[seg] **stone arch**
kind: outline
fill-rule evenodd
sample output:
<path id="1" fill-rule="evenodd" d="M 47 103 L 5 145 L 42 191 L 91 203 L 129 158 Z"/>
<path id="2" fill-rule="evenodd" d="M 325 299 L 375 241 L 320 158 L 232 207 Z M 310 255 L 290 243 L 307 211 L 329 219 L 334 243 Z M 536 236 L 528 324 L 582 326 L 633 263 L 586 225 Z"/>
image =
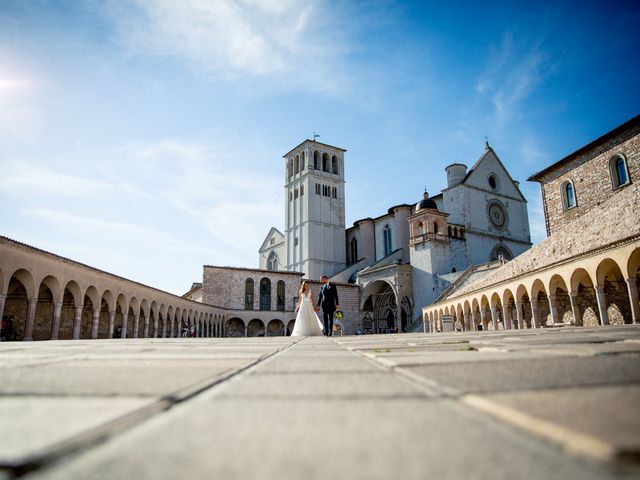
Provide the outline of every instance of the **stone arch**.
<path id="1" fill-rule="evenodd" d="M 552 325 L 551 314 L 547 290 L 542 280 L 538 278 L 533 281 L 530 288 L 531 296 L 532 310 L 535 326 L 543 326 Z"/>
<path id="2" fill-rule="evenodd" d="M 272 319 L 267 325 L 267 336 L 283 336 L 284 330 L 284 323 L 279 319 Z"/>
<path id="3" fill-rule="evenodd" d="M 412 312 L 408 310 L 406 302 L 400 302 L 398 296 L 395 286 L 386 280 L 382 279 L 369 282 L 363 286 L 361 301 L 361 310 L 371 313 L 374 333 L 380 333 L 388 331 L 396 327 L 400 333 L 402 330 L 402 318 L 404 313 L 405 318 L 412 318 Z"/>
<path id="4" fill-rule="evenodd" d="M 84 306 L 79 326 L 79 330 L 74 331 L 74 338 L 88 339 L 92 338 L 94 331 L 94 316 L 99 315 L 102 308 L 102 297 L 95 286 L 91 285 L 84 290 L 83 304 Z"/>
<path id="5" fill-rule="evenodd" d="M 7 296 L 5 302 L 4 311 L 3 315 L 7 317 L 7 324 L 1 335 L 9 341 L 16 341 L 32 338 L 33 324 L 28 327 L 29 317 L 35 315 L 35 311 L 37 298 L 37 293 L 32 273 L 25 269 L 17 269 L 9 278 L 7 288 Z"/>
<path id="6" fill-rule="evenodd" d="M 35 304 L 35 313 L 33 316 L 33 324 L 31 328 L 32 332 L 30 336 L 32 340 L 47 340 L 51 338 L 55 335 L 57 338 L 57 331 L 54 332 L 54 304 L 56 301 L 56 294 L 59 298 L 60 292 L 59 282 L 53 277 L 49 276 L 39 283 L 38 288 L 37 300 Z"/>
<path id="7" fill-rule="evenodd" d="M 627 263 L 627 271 L 626 269 L 627 280 L 630 297 L 630 302 L 635 300 L 635 305 L 631 305 L 632 315 L 632 320 L 636 323 L 640 323 L 640 302 L 638 293 L 640 290 L 640 248 L 636 248 L 629 256 Z"/>
<path id="8" fill-rule="evenodd" d="M 491 313 L 492 323 L 489 325 L 495 330 L 503 330 L 505 327 L 503 316 L 502 305 L 503 305 L 502 300 L 500 296 L 497 292 L 493 292 L 490 297 Z"/>
<path id="9" fill-rule="evenodd" d="M 550 306 L 552 317 L 552 322 L 554 325 L 560 323 L 575 325 L 576 322 L 574 318 L 569 293 L 569 289 L 565 280 L 560 274 L 553 274 L 549 280 L 548 285 L 548 290 L 551 302 Z"/>
<path id="10" fill-rule="evenodd" d="M 325 172 L 329 172 L 329 161 L 330 161 L 328 153 L 324 152 L 322 155 L 322 171 Z"/>
<path id="11" fill-rule="evenodd" d="M 594 327 L 600 324 L 596 294 L 592 277 L 586 269 L 582 268 L 577 268 L 572 272 L 569 285 L 570 287 L 570 295 L 573 299 L 574 305 L 574 316 L 576 324 L 589 327 Z"/>
<path id="12" fill-rule="evenodd" d="M 232 317 L 226 321 L 226 329 L 228 337 L 245 337 L 245 325 L 243 320 L 236 317 Z"/>
<path id="13" fill-rule="evenodd" d="M 502 294 L 502 316 L 504 324 L 505 329 L 519 328 L 518 323 L 518 311 L 515 300 L 515 296 L 510 288 L 505 288 Z M 520 311 L 520 315 L 523 313 Z"/>
<path id="14" fill-rule="evenodd" d="M 626 272 L 627 278 L 636 278 L 640 273 L 640 248 L 637 248 L 631 252 L 627 261 Z"/>
<path id="15" fill-rule="evenodd" d="M 264 336 L 265 330 L 264 322 L 260 319 L 254 318 L 247 324 L 247 337 L 260 337 Z"/>
<path id="16" fill-rule="evenodd" d="M 631 307 L 628 295 L 627 285 L 621 269 L 618 263 L 614 260 L 609 258 L 604 258 L 599 264 L 596 270 L 597 287 L 596 285 L 597 294 L 600 299 L 601 304 L 599 308 L 602 322 L 604 324 L 620 325 L 631 321 Z"/>
<path id="17" fill-rule="evenodd" d="M 295 324 L 295 319 L 291 319 L 287 324 L 286 335 L 289 336 L 290 336 L 293 331 Z"/>
<path id="18" fill-rule="evenodd" d="M 110 338 L 126 338 L 126 328 L 128 325 L 125 325 L 125 315 L 126 313 L 127 324 L 129 320 L 128 315 L 128 303 L 126 297 L 123 293 L 119 293 L 116 298 L 115 305 L 115 312 L 113 329 L 110 333 Z"/>
<path id="19" fill-rule="evenodd" d="M 524 284 L 520 284 L 516 287 L 515 294 L 515 298 L 516 304 L 521 311 L 522 319 L 522 328 L 533 328 L 534 326 L 532 319 L 531 300 L 527 289 Z"/>
<path id="20" fill-rule="evenodd" d="M 74 326 L 76 315 L 76 308 L 81 312 L 83 304 L 82 287 L 74 280 L 69 280 L 65 283 L 61 283 L 62 287 L 61 291 L 62 299 L 62 304 L 60 314 L 60 321 L 58 325 L 57 339 L 62 340 L 70 340 L 74 338 Z"/>
<path id="21" fill-rule="evenodd" d="M 37 290 L 33 274 L 27 269 L 22 268 L 15 271 L 10 278 L 14 278 L 18 280 L 23 286 L 25 290 L 26 294 L 29 299 L 35 299 L 37 295 Z"/>

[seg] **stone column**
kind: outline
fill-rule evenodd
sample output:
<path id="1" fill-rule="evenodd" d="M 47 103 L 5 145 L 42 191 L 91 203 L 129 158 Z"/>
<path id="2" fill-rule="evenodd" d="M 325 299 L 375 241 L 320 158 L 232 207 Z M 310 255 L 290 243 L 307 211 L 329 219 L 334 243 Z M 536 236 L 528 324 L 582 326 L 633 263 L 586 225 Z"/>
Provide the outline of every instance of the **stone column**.
<path id="1" fill-rule="evenodd" d="M 133 339 L 138 338 L 139 327 L 140 313 L 138 312 L 137 311 L 134 315 L 134 324 Z"/>
<path id="2" fill-rule="evenodd" d="M 525 324 L 523 312 L 523 304 L 520 302 L 515 302 L 516 316 L 517 321 L 518 329 L 525 329 Z"/>
<path id="3" fill-rule="evenodd" d="M 248 326 L 249 325 L 245 326 L 245 337 L 248 337 Z"/>
<path id="4" fill-rule="evenodd" d="M 494 329 L 495 330 L 497 331 L 498 329 L 498 318 L 497 307 L 495 306 L 491 306 L 491 318 Z"/>
<path id="5" fill-rule="evenodd" d="M 6 295 L 2 294 L 0 294 L 0 335 L 1 337 L 2 329 L 2 322 L 1 322 L 3 315 L 5 302 L 6 300 Z"/>
<path id="6" fill-rule="evenodd" d="M 548 295 L 548 299 L 549 303 L 551 317 L 553 326 L 555 326 L 559 323 L 556 298 L 557 299 L 556 295 Z"/>
<path id="7" fill-rule="evenodd" d="M 33 337 L 34 323 L 37 303 L 38 299 L 37 298 L 33 298 L 28 300 L 28 306 L 27 321 L 25 327 L 23 341 L 32 341 Z"/>
<path id="8" fill-rule="evenodd" d="M 174 338 L 174 321 L 168 314 L 167 319 L 168 323 L 169 321 L 169 338 Z"/>
<path id="9" fill-rule="evenodd" d="M 54 305 L 54 314 L 51 335 L 51 340 L 58 340 L 59 336 L 59 331 L 61 315 L 61 311 L 63 304 L 62 302 L 55 302 Z"/>
<path id="10" fill-rule="evenodd" d="M 73 332 L 73 339 L 76 340 L 80 339 L 81 327 L 82 315 L 84 307 L 83 305 L 76 305 L 75 308 L 75 312 Z"/>
<path id="11" fill-rule="evenodd" d="M 473 328 L 471 324 L 471 317 L 468 311 L 464 309 L 463 314 L 464 322 L 464 326 L 466 331 L 471 331 L 474 329 Z"/>
<path id="12" fill-rule="evenodd" d="M 402 310 L 400 305 L 398 305 L 396 311 L 396 319 L 397 332 L 399 333 L 403 333 L 402 326 L 402 315 L 401 317 Z"/>
<path id="13" fill-rule="evenodd" d="M 98 333 L 100 314 L 101 313 L 100 309 L 93 308 L 93 318 L 92 327 L 91 338 L 93 339 L 97 339 L 98 337 Z"/>
<path id="14" fill-rule="evenodd" d="M 508 330 L 512 329 L 512 310 L 509 304 L 503 304 L 502 308 L 504 329 Z"/>
<path id="15" fill-rule="evenodd" d="M 607 309 L 606 296 L 605 298 L 604 286 L 597 285 L 595 288 L 596 292 L 596 296 L 600 317 L 600 321 L 601 325 L 609 325 L 609 319 Z"/>
<path id="16" fill-rule="evenodd" d="M 632 317 L 632 323 L 640 323 L 640 310 L 639 297 L 638 290 L 635 278 L 626 279 L 628 289 L 629 299 L 631 305 Z M 0 313 L 1 316 L 1 310 Z"/>
<path id="17" fill-rule="evenodd" d="M 113 311 L 109 311 L 109 317 L 108 334 L 108 338 L 111 339 L 113 338 L 114 329 L 115 325 L 115 320 L 116 312 L 115 310 Z"/>
<path id="18" fill-rule="evenodd" d="M 156 314 L 155 318 L 154 319 L 154 327 L 153 338 L 158 338 L 159 320 L 159 314 Z"/>
<path id="19" fill-rule="evenodd" d="M 122 328 L 121 338 L 127 338 L 128 320 L 128 311 L 127 311 L 123 313 Z"/>
<path id="20" fill-rule="evenodd" d="M 472 309 L 471 314 L 472 330 L 475 331 L 477 330 L 477 324 L 478 326 L 477 319 L 477 311 Z"/>
<path id="21" fill-rule="evenodd" d="M 268 336 L 268 332 L 267 327 L 265 324 L 264 331 L 264 336 L 266 337 Z"/>
<path id="22" fill-rule="evenodd" d="M 538 310 L 537 301 L 533 300 L 530 302 L 531 308 L 532 319 L 531 317 L 532 328 L 539 328 L 540 324 L 538 316 Z"/>
<path id="23" fill-rule="evenodd" d="M 578 302 L 578 292 L 570 292 L 570 301 L 575 324 L 579 326 L 582 326 L 582 321 L 580 308 Z"/>
<path id="24" fill-rule="evenodd" d="M 484 308 L 480 308 L 479 313 L 480 311 L 480 318 L 483 330 L 486 330 L 486 309 Z"/>
<path id="25" fill-rule="evenodd" d="M 147 316 L 143 317 L 144 324 L 143 329 L 143 338 L 149 338 L 149 337 L 150 315 L 145 315 Z"/>

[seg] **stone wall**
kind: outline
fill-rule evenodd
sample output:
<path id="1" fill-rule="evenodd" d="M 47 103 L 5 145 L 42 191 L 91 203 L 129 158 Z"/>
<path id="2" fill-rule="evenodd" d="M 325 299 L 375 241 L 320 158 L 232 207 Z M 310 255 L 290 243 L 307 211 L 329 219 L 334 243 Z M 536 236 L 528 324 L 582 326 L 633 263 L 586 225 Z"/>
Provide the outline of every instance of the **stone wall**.
<path id="1" fill-rule="evenodd" d="M 621 154 L 626 157 L 629 176 L 632 184 L 640 179 L 640 124 L 603 143 L 558 166 L 541 176 L 541 184 L 544 206 L 546 214 L 547 232 L 551 235 L 567 224 L 595 208 L 599 208 L 602 203 L 613 195 L 617 190 L 613 188 L 609 165 L 610 159 L 616 154 Z M 561 190 L 564 183 L 569 180 L 573 182 L 577 206 L 564 210 Z M 610 223 L 610 219 L 603 215 L 602 222 L 603 228 Z"/>
<path id="2" fill-rule="evenodd" d="M 300 286 L 300 280 L 303 274 L 298 272 L 285 272 L 281 271 L 275 272 L 264 270 L 227 267 L 204 266 L 203 279 L 203 303 L 211 303 L 227 309 L 240 310 L 245 310 L 245 283 L 248 278 L 253 279 L 254 287 L 253 310 L 260 310 L 260 283 L 263 278 L 268 278 L 271 283 L 271 311 L 277 311 L 277 282 L 281 280 L 285 282 L 285 311 L 294 311 L 294 301 L 297 297 Z"/>

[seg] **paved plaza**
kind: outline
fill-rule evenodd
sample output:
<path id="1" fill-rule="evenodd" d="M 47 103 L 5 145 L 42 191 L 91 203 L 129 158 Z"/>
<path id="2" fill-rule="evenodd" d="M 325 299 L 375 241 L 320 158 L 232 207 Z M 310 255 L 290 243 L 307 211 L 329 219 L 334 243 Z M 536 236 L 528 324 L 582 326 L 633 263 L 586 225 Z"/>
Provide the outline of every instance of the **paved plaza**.
<path id="1" fill-rule="evenodd" d="M 638 478 L 640 467 L 640 327 L 631 325 L 605 328 L 569 328 L 447 334 L 416 334 L 297 339 L 289 337 L 35 342 L 0 344 L 0 478 L 117 479 L 198 478 L 239 479 L 476 479 L 562 478 L 570 479 Z"/>

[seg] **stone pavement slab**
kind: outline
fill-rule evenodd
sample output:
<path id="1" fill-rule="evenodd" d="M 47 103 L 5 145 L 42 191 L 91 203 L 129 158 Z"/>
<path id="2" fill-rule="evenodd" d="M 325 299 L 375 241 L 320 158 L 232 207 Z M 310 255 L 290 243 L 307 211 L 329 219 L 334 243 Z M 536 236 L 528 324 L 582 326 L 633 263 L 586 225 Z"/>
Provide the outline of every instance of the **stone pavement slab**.
<path id="1" fill-rule="evenodd" d="M 608 460 L 618 457 L 623 459 L 640 460 L 640 416 L 637 411 L 640 400 L 640 384 L 628 386 L 608 386 L 515 392 L 492 394 L 479 397 L 467 397 L 465 401 L 501 418 L 508 422 L 514 423 L 557 442 L 569 450 L 581 451 Z"/>
<path id="2" fill-rule="evenodd" d="M 485 479 L 544 478 L 580 479 L 636 478 L 640 475 L 638 405 L 640 401 L 640 326 L 585 329 L 573 328 L 439 334 L 378 335 L 355 337 L 193 339 L 38 342 L 30 344 L 0 344 L 0 438 L 0 478 L 198 478 L 361 479 L 404 478 Z"/>
<path id="3" fill-rule="evenodd" d="M 125 397 L 115 398 L 83 397 L 77 398 L 14 396 L 0 396 L 0 465 L 18 465 L 32 457 L 38 455 L 62 442 L 97 426 L 115 419 L 151 403 L 150 399 L 130 398 Z"/>

